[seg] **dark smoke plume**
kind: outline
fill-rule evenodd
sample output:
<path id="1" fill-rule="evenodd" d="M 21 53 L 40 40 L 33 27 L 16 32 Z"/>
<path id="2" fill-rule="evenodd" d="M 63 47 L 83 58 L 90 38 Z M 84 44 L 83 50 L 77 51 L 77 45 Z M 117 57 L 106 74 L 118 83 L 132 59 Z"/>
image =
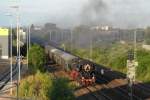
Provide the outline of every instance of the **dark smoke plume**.
<path id="1" fill-rule="evenodd" d="M 81 17 L 80 15 L 81 19 L 80 24 L 93 25 L 102 24 L 106 24 L 107 22 L 107 12 L 108 14 L 107 9 L 108 11 L 106 3 L 102 0 L 88 0 L 87 2 L 83 7 L 81 13 Z"/>

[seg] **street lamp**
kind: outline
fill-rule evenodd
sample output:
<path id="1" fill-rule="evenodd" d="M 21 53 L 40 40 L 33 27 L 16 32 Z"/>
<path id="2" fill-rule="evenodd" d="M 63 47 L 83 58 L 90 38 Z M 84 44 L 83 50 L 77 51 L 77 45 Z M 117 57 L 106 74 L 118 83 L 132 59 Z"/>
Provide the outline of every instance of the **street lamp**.
<path id="1" fill-rule="evenodd" d="M 20 78 L 21 80 L 20 75 L 20 36 L 19 32 L 20 34 L 19 21 L 19 6 L 17 5 L 13 6 L 11 6 L 11 8 L 16 9 L 16 16 L 17 30 L 17 58 L 18 72 L 18 79 L 20 83 Z"/>
<path id="2" fill-rule="evenodd" d="M 10 80 L 11 86 L 12 88 L 12 21 L 11 17 L 14 15 L 10 14 L 6 14 L 6 16 L 10 17 L 9 21 L 10 25 Z M 10 93 L 12 96 L 12 89 L 11 87 L 10 89 Z"/>

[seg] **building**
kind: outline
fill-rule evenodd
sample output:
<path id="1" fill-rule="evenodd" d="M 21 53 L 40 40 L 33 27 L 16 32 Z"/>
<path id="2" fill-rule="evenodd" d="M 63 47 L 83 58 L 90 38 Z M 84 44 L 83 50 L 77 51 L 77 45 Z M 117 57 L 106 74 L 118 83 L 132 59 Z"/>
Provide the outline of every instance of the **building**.
<path id="1" fill-rule="evenodd" d="M 47 30 L 53 30 L 57 28 L 56 24 L 50 23 L 46 23 L 44 27 L 46 31 Z"/>
<path id="2" fill-rule="evenodd" d="M 8 59 L 9 55 L 9 30 L 6 28 L 0 28 L 0 59 Z"/>
<path id="3" fill-rule="evenodd" d="M 95 26 L 90 28 L 93 30 L 102 31 L 109 31 L 113 29 L 113 27 L 109 26 Z"/>
<path id="4" fill-rule="evenodd" d="M 20 34 L 20 41 L 23 42 L 23 45 L 26 41 L 26 32 L 22 29 L 21 28 L 19 32 Z"/>

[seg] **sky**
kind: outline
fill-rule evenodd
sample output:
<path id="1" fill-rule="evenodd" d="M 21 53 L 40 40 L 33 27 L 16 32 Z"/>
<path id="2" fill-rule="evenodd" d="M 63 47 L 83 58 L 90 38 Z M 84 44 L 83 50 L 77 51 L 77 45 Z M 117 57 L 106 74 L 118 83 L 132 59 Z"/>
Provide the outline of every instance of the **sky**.
<path id="1" fill-rule="evenodd" d="M 8 26 L 10 17 L 9 17 L 4 14 L 12 12 L 13 16 L 11 19 L 12 19 L 15 26 L 15 11 L 14 9 L 10 9 L 10 6 L 15 5 L 14 1 L 19 2 L 20 8 L 20 25 L 38 24 L 42 24 L 48 22 L 50 22 L 58 24 L 58 26 L 65 27 L 70 27 L 75 26 L 81 24 L 88 24 L 97 25 L 95 24 L 104 25 L 111 25 L 117 27 L 129 28 L 132 27 L 144 27 L 150 25 L 150 0 L 0 0 L 0 26 Z M 92 2 L 96 2 L 103 3 L 103 5 L 98 5 Z M 91 8 L 95 6 L 100 6 L 96 8 Z M 102 10 L 97 10 L 100 9 Z"/>

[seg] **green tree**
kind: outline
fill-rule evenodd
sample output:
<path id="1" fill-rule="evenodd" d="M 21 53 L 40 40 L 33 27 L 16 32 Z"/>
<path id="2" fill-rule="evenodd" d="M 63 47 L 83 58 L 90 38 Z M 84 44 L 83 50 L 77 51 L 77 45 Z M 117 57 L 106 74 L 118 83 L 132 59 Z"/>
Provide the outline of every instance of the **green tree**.
<path id="1" fill-rule="evenodd" d="M 29 70 L 30 68 L 31 72 L 35 73 L 38 69 L 39 70 L 43 72 L 44 70 L 43 65 L 44 67 L 45 60 L 45 56 L 44 49 L 40 46 L 36 44 L 33 44 L 29 50 Z"/>

